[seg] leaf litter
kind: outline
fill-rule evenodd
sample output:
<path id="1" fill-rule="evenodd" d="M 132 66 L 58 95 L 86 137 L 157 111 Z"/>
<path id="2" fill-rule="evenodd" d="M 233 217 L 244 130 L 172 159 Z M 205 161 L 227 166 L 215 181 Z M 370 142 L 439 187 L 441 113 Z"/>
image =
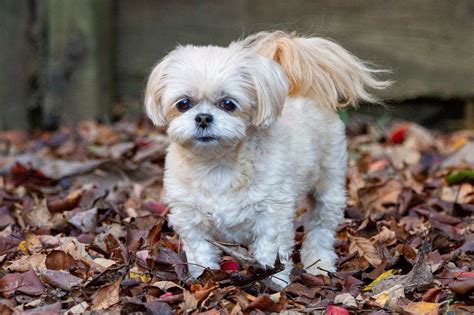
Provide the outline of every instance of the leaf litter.
<path id="1" fill-rule="evenodd" d="M 199 279 L 192 278 L 179 238 L 167 223 L 168 207 L 161 201 L 164 158 L 168 141 L 163 132 L 143 122 L 105 125 L 89 121 L 53 132 L 0 132 L 0 187 L 0 313 L 59 313 L 108 312 L 162 314 L 183 313 L 230 314 L 280 312 L 342 314 L 359 313 L 390 314 L 395 312 L 407 314 L 436 314 L 441 312 L 474 313 L 473 229 L 474 197 L 473 180 L 474 132 L 463 131 L 447 134 L 432 132 L 412 123 L 393 124 L 383 129 L 377 128 L 366 119 L 355 119 L 348 124 L 349 144 L 348 201 L 344 219 L 337 231 L 336 251 L 338 255 L 337 272 L 313 276 L 301 268 L 299 253 L 304 235 L 304 208 L 299 209 L 295 225 L 294 269 L 291 284 L 279 293 L 266 286 L 266 281 L 282 268 L 278 258 L 273 266 L 261 266 L 242 245 L 212 242 L 224 252 L 219 270 L 205 269 Z"/>

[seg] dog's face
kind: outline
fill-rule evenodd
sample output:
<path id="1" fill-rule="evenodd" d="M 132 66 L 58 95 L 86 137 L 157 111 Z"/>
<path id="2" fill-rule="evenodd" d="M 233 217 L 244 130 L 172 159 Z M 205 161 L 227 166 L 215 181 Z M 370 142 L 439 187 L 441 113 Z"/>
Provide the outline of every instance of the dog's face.
<path id="1" fill-rule="evenodd" d="M 251 128 L 265 128 L 271 125 L 279 116 L 288 92 L 288 79 L 278 64 L 244 48 L 235 45 L 228 48 L 209 46 L 203 47 L 189 46 L 179 47 L 163 59 L 153 70 L 148 81 L 145 102 L 147 114 L 157 126 L 166 126 L 171 141 L 191 149 L 228 147 L 243 142 Z"/>

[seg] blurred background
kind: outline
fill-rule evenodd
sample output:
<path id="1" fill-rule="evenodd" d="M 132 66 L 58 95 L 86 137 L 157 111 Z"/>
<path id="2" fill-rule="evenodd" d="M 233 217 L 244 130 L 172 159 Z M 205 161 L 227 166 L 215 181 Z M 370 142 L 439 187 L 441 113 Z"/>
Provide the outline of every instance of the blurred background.
<path id="1" fill-rule="evenodd" d="M 147 76 L 154 64 L 179 43 L 227 45 L 231 41 L 257 31 L 280 29 L 331 38 L 361 58 L 393 71 L 387 77 L 397 82 L 381 95 L 390 107 L 364 106 L 360 111 L 377 116 L 414 120 L 429 127 L 448 130 L 474 127 L 474 0 L 351 0 L 238 0 L 234 1 L 108 0 L 0 0 L 0 129 L 52 129 L 86 119 L 110 122 L 122 119 L 133 120 L 143 115 L 142 98 Z"/>

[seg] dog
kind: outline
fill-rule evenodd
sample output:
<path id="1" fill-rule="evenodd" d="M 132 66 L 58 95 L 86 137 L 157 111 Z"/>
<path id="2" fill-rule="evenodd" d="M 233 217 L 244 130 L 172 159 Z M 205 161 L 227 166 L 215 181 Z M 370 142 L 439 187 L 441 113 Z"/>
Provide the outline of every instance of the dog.
<path id="1" fill-rule="evenodd" d="M 359 101 L 378 102 L 372 91 L 387 87 L 390 83 L 376 78 L 379 71 L 359 59 L 334 42 L 323 38 L 298 36 L 292 33 L 277 32 L 261 32 L 231 43 L 228 47 L 187 45 L 178 47 L 162 59 L 152 70 L 147 83 L 145 95 L 145 109 L 148 116 L 156 126 L 166 127 L 170 142 L 165 162 L 164 185 L 164 200 L 170 206 L 169 222 L 181 237 L 192 275 L 197 278 L 205 268 L 219 269 L 220 250 L 209 241 L 232 242 L 249 246 L 253 257 L 263 265 L 274 266 L 277 255 L 286 268 L 270 280 L 278 289 L 288 285 L 293 264 L 291 256 L 294 245 L 294 220 L 297 206 L 307 199 L 309 205 L 304 241 L 301 251 L 301 260 L 308 272 L 315 274 L 335 271 L 336 254 L 334 248 L 336 228 L 343 218 L 346 197 L 345 180 L 347 159 L 345 128 L 337 113 L 340 108 L 357 105 Z"/>

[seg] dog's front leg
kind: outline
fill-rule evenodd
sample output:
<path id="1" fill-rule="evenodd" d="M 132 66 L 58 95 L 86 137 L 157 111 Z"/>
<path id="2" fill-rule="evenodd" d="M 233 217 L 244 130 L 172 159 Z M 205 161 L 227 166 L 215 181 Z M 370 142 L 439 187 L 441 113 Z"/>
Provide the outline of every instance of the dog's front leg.
<path id="1" fill-rule="evenodd" d="M 186 253 L 187 258 L 189 265 L 190 274 L 195 278 L 199 277 L 204 270 L 204 268 L 219 269 L 219 264 L 218 264 L 220 252 L 215 246 L 209 243 L 205 235 L 189 235 L 182 238 L 183 242 L 183 246 Z"/>
<path id="2" fill-rule="evenodd" d="M 169 215 L 169 221 L 181 238 L 188 262 L 191 276 L 196 278 L 199 277 L 205 268 L 215 269 L 219 269 L 219 260 L 220 250 L 209 242 L 212 238 L 208 230 L 207 226 L 196 212 L 190 213 L 174 209 L 173 213 Z"/>
<path id="3" fill-rule="evenodd" d="M 255 227 L 256 237 L 251 247 L 255 258 L 263 265 L 274 266 L 275 261 L 278 253 L 279 259 L 286 266 L 284 270 L 272 276 L 271 281 L 266 283 L 278 291 L 290 284 L 290 275 L 293 265 L 291 258 L 291 254 L 294 246 L 294 237 L 292 213 L 290 208 L 288 212 L 266 213 L 258 217 Z"/>

